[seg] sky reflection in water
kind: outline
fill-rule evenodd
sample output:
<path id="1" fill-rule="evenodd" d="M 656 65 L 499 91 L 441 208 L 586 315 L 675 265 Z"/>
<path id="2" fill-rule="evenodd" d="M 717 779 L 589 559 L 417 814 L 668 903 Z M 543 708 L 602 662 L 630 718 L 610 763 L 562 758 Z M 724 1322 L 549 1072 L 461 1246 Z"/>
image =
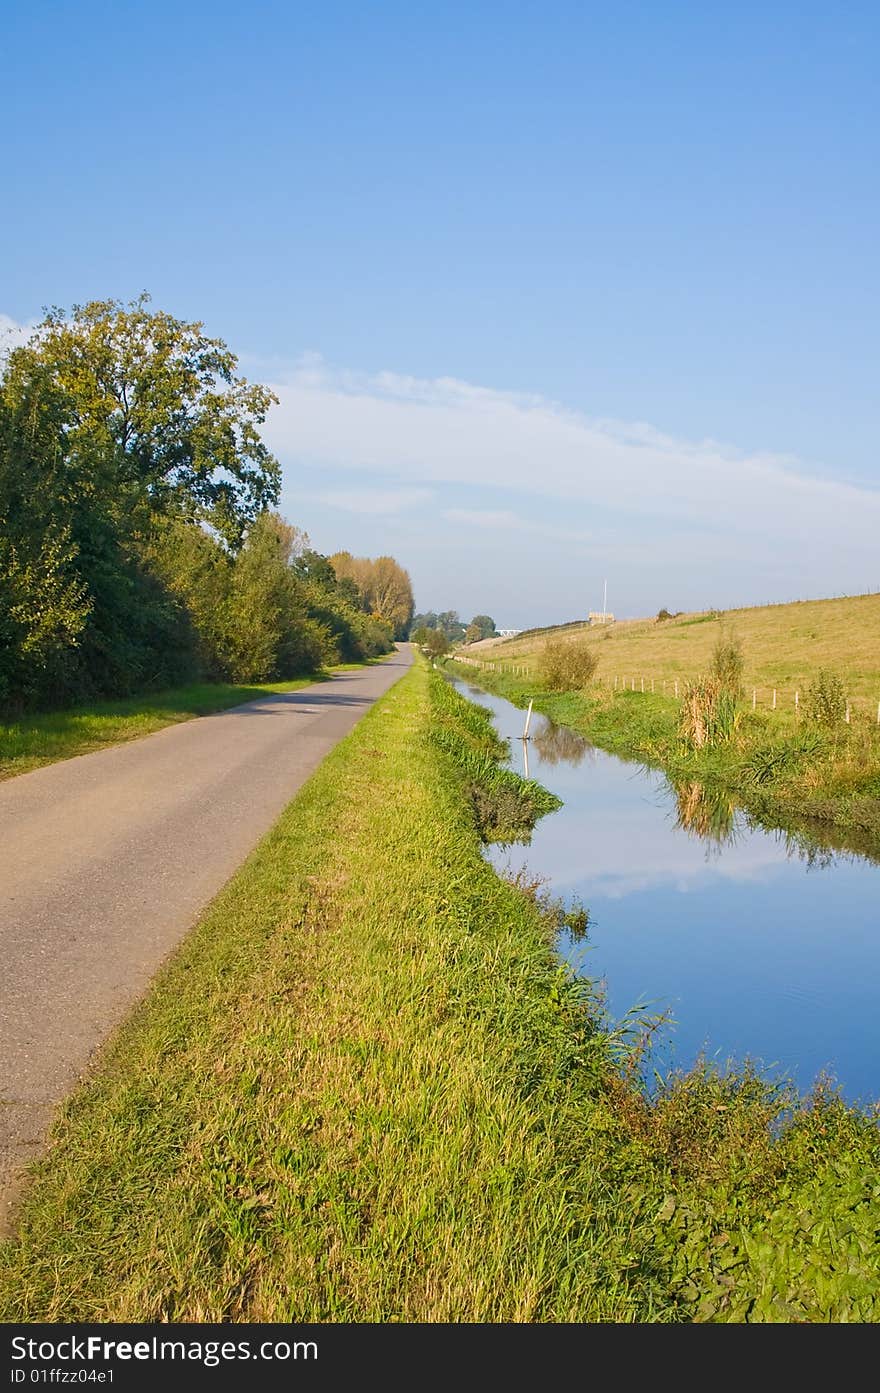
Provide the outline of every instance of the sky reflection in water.
<path id="1" fill-rule="evenodd" d="M 551 726 L 544 718 L 533 718 L 528 772 L 565 800 L 561 810 L 539 822 L 529 846 L 489 849 L 498 868 L 527 868 L 548 880 L 556 893 L 579 898 L 590 910 L 589 944 L 562 943 L 562 952 L 590 975 L 606 979 L 609 1010 L 617 1017 L 639 1000 L 671 1011 L 675 1021 L 659 1062 L 687 1066 L 701 1050 L 722 1061 L 750 1056 L 775 1073 L 786 1073 L 806 1090 L 822 1070 L 833 1072 L 850 1101 L 880 1098 L 880 868 L 857 855 L 829 853 L 810 863 L 780 834 L 753 828 L 728 799 L 710 799 L 697 782 L 674 791 L 663 777 L 594 749 L 574 732 Z M 511 763 L 523 773 L 523 713 L 499 698 L 458 683 L 460 689 L 493 710 L 500 733 L 511 738 Z"/>

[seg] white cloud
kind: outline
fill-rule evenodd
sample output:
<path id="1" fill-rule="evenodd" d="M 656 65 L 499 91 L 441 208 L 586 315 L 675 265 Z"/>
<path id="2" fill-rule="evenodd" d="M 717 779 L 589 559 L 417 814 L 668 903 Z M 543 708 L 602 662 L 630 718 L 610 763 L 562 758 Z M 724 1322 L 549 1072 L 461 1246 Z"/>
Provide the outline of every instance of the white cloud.
<path id="1" fill-rule="evenodd" d="M 26 342 L 33 332 L 34 325 L 21 324 L 5 314 L 0 313 L 0 364 L 12 350 Z"/>
<path id="2" fill-rule="evenodd" d="M 449 522 L 483 530 L 508 532 L 513 531 L 560 540 L 584 543 L 597 542 L 595 533 L 588 529 L 567 527 L 548 522 L 522 517 L 510 510 L 449 508 L 443 510 L 442 516 Z"/>
<path id="3" fill-rule="evenodd" d="M 303 495 L 307 499 L 313 499 L 328 506 L 359 514 L 385 516 L 396 514 L 416 508 L 434 499 L 434 490 L 423 488 L 385 489 L 377 488 L 372 490 L 339 490 Z"/>
<path id="4" fill-rule="evenodd" d="M 590 417 L 542 397 L 497 391 L 449 378 L 426 380 L 384 372 L 370 376 L 334 370 L 312 357 L 276 388 L 282 404 L 269 417 L 267 435 L 282 461 L 396 477 L 406 488 L 443 485 L 457 488 L 449 520 L 491 528 L 527 529 L 547 535 L 576 536 L 600 549 L 638 538 L 654 558 L 673 554 L 675 562 L 766 563 L 777 575 L 788 559 L 802 564 L 805 550 L 813 547 L 818 589 L 839 589 L 859 578 L 867 585 L 877 580 L 876 538 L 880 533 L 880 490 L 808 474 L 795 458 L 762 453 L 747 454 L 709 440 L 694 442 L 672 438 L 644 422 L 626 423 Z M 531 517 L 535 497 L 558 506 L 560 525 Z M 475 486 L 494 495 L 487 508 L 471 508 L 467 491 Z M 509 507 L 511 492 L 521 497 L 515 509 Z"/>

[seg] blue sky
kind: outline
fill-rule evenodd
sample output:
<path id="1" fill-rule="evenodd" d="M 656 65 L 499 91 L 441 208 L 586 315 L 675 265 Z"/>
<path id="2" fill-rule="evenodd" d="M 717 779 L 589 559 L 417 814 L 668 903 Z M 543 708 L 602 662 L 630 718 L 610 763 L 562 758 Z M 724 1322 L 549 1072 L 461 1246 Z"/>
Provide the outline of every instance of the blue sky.
<path id="1" fill-rule="evenodd" d="M 419 606 L 489 612 L 511 627 L 572 617 L 599 603 L 604 576 L 618 614 L 880 589 L 878 441 L 878 52 L 880 13 L 875 5 L 535 4 L 261 3 L 31 4 L 4 6 L 4 216 L 0 223 L 0 314 L 27 325 L 44 306 L 151 290 L 155 303 L 228 339 L 249 374 L 277 384 L 283 400 L 268 429 L 285 469 L 283 509 L 323 550 L 392 551 L 412 572 Z"/>

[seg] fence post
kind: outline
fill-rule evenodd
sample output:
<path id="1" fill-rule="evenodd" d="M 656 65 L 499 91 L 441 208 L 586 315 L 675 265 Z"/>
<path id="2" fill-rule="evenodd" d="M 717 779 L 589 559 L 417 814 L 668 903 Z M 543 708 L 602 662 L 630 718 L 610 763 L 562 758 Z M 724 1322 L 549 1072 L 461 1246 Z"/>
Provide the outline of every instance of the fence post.
<path id="1" fill-rule="evenodd" d="M 677 699 L 679 694 L 678 689 L 678 681 L 676 678 L 674 685 L 674 694 Z"/>
<path id="2" fill-rule="evenodd" d="M 757 689 L 753 688 L 752 706 L 753 712 L 756 708 L 756 690 Z"/>
<path id="3" fill-rule="evenodd" d="M 773 689 L 772 702 L 772 709 L 775 710 L 777 706 L 777 693 L 776 689 Z"/>
<path id="4" fill-rule="evenodd" d="M 526 742 L 529 738 L 529 730 L 533 705 L 533 700 L 530 700 L 525 722 L 522 739 Z"/>
<path id="5" fill-rule="evenodd" d="M 641 679 L 641 691 L 643 694 L 645 689 L 644 682 L 644 676 L 642 676 Z"/>

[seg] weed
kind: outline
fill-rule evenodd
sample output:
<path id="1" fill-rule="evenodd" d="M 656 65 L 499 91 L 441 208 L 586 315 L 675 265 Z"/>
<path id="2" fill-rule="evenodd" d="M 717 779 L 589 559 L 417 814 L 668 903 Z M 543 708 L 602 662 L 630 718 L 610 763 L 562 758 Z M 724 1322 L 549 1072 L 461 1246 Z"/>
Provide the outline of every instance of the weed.
<path id="1" fill-rule="evenodd" d="M 843 721 L 846 713 L 846 693 L 843 681 L 839 675 L 830 669 L 821 668 L 807 689 L 804 704 L 805 715 L 818 724 L 829 726 L 836 725 Z"/>
<path id="2" fill-rule="evenodd" d="M 683 740 L 698 750 L 708 746 L 729 741 L 737 728 L 738 718 L 736 694 L 716 676 L 710 675 L 686 683 L 683 691 L 679 719 L 679 732 Z"/>
<path id="3" fill-rule="evenodd" d="M 722 632 L 719 637 L 712 655 L 711 674 L 719 683 L 724 691 L 728 692 L 736 699 L 741 696 L 743 674 L 745 666 L 742 645 L 734 635 Z"/>

